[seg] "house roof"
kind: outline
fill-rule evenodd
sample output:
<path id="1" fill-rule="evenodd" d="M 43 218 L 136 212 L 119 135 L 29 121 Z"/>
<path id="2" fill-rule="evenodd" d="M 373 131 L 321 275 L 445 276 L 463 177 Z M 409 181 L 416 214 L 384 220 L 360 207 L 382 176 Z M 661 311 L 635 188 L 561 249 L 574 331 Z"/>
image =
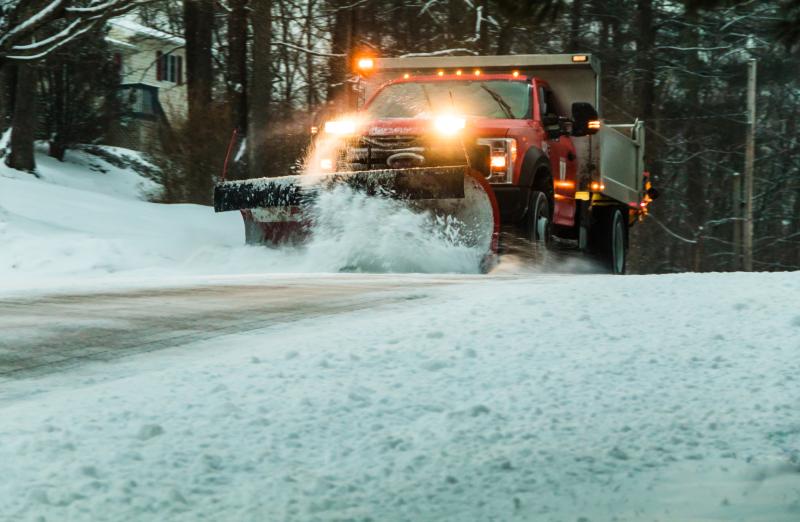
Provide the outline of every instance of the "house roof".
<path id="1" fill-rule="evenodd" d="M 120 17 L 108 21 L 112 25 L 132 33 L 138 36 L 162 41 L 181 46 L 185 45 L 185 40 L 182 38 L 154 28 L 146 26 L 138 22 L 127 17 Z"/>
<path id="2" fill-rule="evenodd" d="M 139 50 L 137 46 L 129 42 L 124 41 L 107 36 L 106 36 L 104 40 L 110 44 L 110 45 L 128 50 L 134 51 L 135 50 Z"/>

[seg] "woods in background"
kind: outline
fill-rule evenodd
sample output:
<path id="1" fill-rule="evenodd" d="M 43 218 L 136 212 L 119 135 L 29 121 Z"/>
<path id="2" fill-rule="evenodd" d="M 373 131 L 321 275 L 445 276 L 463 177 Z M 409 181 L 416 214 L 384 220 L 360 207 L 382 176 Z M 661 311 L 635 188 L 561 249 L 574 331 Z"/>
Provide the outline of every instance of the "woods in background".
<path id="1" fill-rule="evenodd" d="M 219 175 L 232 129 L 247 137 L 246 153 L 230 174 L 238 177 L 288 174 L 309 141 L 308 129 L 322 111 L 330 111 L 352 94 L 348 64 L 356 52 L 365 49 L 382 56 L 417 54 L 503 54 L 589 52 L 599 56 L 603 65 L 602 111 L 605 121 L 615 124 L 641 118 L 647 123 L 647 163 L 662 196 L 652 208 L 652 219 L 634 230 L 636 250 L 631 252 L 631 269 L 641 272 L 737 269 L 732 240 L 737 213 L 734 186 L 739 182 L 744 162 L 746 62 L 758 59 L 758 118 L 756 125 L 755 199 L 755 269 L 800 269 L 800 146 L 797 135 L 800 101 L 799 0 L 742 1 L 696 0 L 686 2 L 643 0 L 182 0 L 7 0 L 0 13 L 0 116 L 3 128 L 14 128 L 5 161 L 15 168 L 34 171 L 33 139 L 48 139 L 56 157 L 73 143 L 103 139 L 103 115 L 113 114 L 112 107 L 79 102 L 90 87 L 102 98 L 112 101 L 113 81 L 98 82 L 97 71 L 108 71 L 101 45 L 103 28 L 109 17 L 135 14 L 149 25 L 185 38 L 188 99 L 187 121 L 171 128 L 160 154 L 170 199 L 208 204 L 214 179 Z M 75 103 L 93 107 L 94 116 L 74 112 Z"/>

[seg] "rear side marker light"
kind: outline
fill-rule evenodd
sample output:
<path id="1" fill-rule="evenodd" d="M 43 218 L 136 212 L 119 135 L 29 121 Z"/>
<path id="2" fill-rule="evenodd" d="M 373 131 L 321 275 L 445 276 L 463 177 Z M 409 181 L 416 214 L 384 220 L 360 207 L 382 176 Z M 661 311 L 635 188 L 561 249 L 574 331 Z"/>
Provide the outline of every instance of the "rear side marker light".
<path id="1" fill-rule="evenodd" d="M 580 63 L 587 62 L 588 60 L 588 56 L 586 55 L 573 55 L 572 58 L 572 62 Z"/>

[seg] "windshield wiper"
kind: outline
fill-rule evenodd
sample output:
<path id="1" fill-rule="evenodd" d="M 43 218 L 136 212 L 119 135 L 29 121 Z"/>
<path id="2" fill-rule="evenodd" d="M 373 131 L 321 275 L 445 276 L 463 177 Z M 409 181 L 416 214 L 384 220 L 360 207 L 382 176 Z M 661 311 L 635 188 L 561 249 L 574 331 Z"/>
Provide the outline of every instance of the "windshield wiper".
<path id="1" fill-rule="evenodd" d="M 433 110 L 433 105 L 430 98 L 427 90 L 424 84 L 420 84 L 420 86 L 422 90 L 429 108 L 429 109 Z"/>
<path id="2" fill-rule="evenodd" d="M 501 108 L 505 114 L 509 119 L 516 119 L 509 104 L 496 92 L 489 88 L 484 85 L 481 85 L 481 88 L 485 90 L 497 103 Z"/>

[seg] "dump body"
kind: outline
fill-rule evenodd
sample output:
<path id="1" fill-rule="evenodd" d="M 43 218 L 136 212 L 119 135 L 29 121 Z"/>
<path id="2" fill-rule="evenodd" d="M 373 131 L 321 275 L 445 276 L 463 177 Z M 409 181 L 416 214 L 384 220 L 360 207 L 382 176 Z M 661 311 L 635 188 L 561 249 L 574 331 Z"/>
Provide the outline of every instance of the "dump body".
<path id="1" fill-rule="evenodd" d="M 596 155 L 599 159 L 600 180 L 605 187 L 602 193 L 615 200 L 635 207 L 641 203 L 644 195 L 644 122 L 638 121 L 633 124 L 603 126 L 595 136 Z"/>

